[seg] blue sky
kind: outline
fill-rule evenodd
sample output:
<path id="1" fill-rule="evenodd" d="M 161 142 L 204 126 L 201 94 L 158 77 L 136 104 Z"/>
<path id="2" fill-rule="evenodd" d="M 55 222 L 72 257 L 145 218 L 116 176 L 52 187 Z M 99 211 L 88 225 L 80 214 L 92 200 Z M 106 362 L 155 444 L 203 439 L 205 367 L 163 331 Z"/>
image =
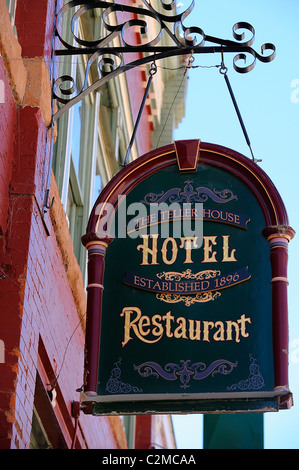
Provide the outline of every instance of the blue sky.
<path id="1" fill-rule="evenodd" d="M 228 69 L 228 76 L 250 139 L 255 158 L 263 160 L 259 164 L 272 180 L 283 199 L 289 216 L 290 224 L 298 234 L 299 228 L 299 214 L 297 200 L 299 169 L 299 3 L 295 0 L 252 0 L 247 2 L 238 0 L 214 0 L 210 2 L 195 0 L 196 6 L 185 23 L 189 26 L 198 26 L 208 35 L 233 40 L 232 27 L 237 22 L 244 21 L 250 23 L 255 29 L 255 41 L 252 47 L 259 53 L 261 45 L 267 42 L 273 43 L 277 50 L 276 57 L 273 62 L 265 64 L 257 61 L 254 70 L 246 74 L 240 74 L 234 71 L 232 63 L 234 54 L 225 54 L 225 64 Z M 174 140 L 198 138 L 205 142 L 210 142 L 231 148 L 247 156 L 251 157 L 223 77 L 216 68 L 197 68 L 190 70 L 186 106 L 186 116 L 174 135 Z M 294 396 L 294 405 L 291 409 L 273 413 L 266 413 L 264 417 L 264 449 L 299 449 L 299 338 L 298 293 L 299 277 L 297 265 L 299 261 L 299 234 L 289 243 L 289 258 L 288 271 L 290 359 L 289 364 L 290 388 Z M 174 417 L 178 447 L 188 449 L 202 449 L 202 417 L 199 415 Z M 216 65 L 222 61 L 219 55 L 196 54 L 194 66 Z M 189 6 L 191 0 L 181 0 L 185 8 Z"/>

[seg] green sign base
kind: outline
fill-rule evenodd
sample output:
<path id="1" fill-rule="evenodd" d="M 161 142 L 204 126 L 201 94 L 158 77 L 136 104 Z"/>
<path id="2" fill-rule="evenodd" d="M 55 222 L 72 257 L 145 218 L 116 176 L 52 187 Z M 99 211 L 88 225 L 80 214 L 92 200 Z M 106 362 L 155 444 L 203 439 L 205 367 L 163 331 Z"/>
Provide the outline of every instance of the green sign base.
<path id="1" fill-rule="evenodd" d="M 171 402 L 162 400 L 160 401 L 138 401 L 107 403 L 93 402 L 83 403 L 83 411 L 87 414 L 91 414 L 95 416 L 112 415 L 139 414 L 179 414 L 183 413 L 198 414 L 213 413 L 217 414 L 230 413 L 237 413 L 257 412 L 261 413 L 268 412 L 275 412 L 279 411 L 279 397 L 247 399 L 207 400 L 172 400 Z"/>

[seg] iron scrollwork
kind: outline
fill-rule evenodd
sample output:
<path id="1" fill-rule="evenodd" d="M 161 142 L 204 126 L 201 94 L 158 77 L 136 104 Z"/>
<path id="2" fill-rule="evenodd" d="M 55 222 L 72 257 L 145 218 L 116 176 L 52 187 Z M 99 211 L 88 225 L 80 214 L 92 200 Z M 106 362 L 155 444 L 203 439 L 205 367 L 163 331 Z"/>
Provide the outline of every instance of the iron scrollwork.
<path id="1" fill-rule="evenodd" d="M 255 30 L 248 22 L 238 22 L 232 27 L 233 40 L 227 40 L 207 35 L 199 26 L 186 27 L 183 23 L 193 10 L 195 0 L 191 1 L 189 7 L 178 14 L 175 0 L 167 3 L 163 0 L 142 0 L 143 6 L 132 5 L 93 0 L 71 0 L 62 7 L 57 14 L 56 21 L 55 33 L 62 47 L 55 50 L 55 56 L 67 56 L 84 55 L 88 57 L 84 82 L 80 90 L 77 90 L 74 78 L 69 75 L 62 75 L 54 81 L 53 96 L 61 106 L 54 116 L 55 121 L 73 105 L 111 79 L 135 67 L 146 64 L 173 56 L 188 56 L 200 53 L 235 53 L 233 60 L 233 67 L 239 73 L 246 73 L 253 69 L 257 60 L 265 63 L 273 60 L 275 56 L 275 46 L 271 43 L 264 43 L 261 48 L 261 53 L 257 53 L 252 47 L 255 37 Z M 82 38 L 77 32 L 77 25 L 84 16 L 91 13 L 100 15 L 102 23 L 102 29 L 105 33 L 104 37 L 98 38 Z M 72 17 L 69 25 L 73 41 L 68 43 L 61 32 L 61 26 L 64 16 L 71 11 Z M 141 40 L 140 44 L 132 44 L 129 33 L 132 28 L 138 28 Z M 91 67 L 95 64 L 97 69 L 97 76 L 90 83 L 89 79 Z M 124 60 L 124 54 L 141 53 L 138 59 Z M 168 45 L 162 45 L 162 34 L 168 34 Z M 120 24 L 113 25 L 111 18 L 117 16 L 121 19 Z M 251 63 L 246 65 L 248 54 L 252 58 Z M 148 37 L 148 33 L 154 31 L 154 37 Z M 250 34 L 249 39 L 245 39 L 245 32 Z"/>

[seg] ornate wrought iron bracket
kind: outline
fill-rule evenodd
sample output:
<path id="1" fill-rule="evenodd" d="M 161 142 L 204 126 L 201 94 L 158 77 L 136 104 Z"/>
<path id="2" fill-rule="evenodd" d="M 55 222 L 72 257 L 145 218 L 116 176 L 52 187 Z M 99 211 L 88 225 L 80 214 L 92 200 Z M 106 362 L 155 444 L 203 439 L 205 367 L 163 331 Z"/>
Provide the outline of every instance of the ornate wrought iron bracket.
<path id="1" fill-rule="evenodd" d="M 252 47 L 255 37 L 255 30 L 248 22 L 238 22 L 232 27 L 233 41 L 206 35 L 199 26 L 185 27 L 184 22 L 193 9 L 195 0 L 192 0 L 189 7 L 181 13 L 177 13 L 176 0 L 167 1 L 163 0 L 142 0 L 143 6 L 111 3 L 106 1 L 88 0 L 71 0 L 60 9 L 56 18 L 55 34 L 63 48 L 55 49 L 55 56 L 70 56 L 83 55 L 88 57 L 84 82 L 80 90 L 76 88 L 75 78 L 69 75 L 63 75 L 54 80 L 53 89 L 53 97 L 60 106 L 54 115 L 54 120 L 58 119 L 62 114 L 90 93 L 96 90 L 111 79 L 133 68 L 175 56 L 188 56 L 198 54 L 218 54 L 234 53 L 233 66 L 238 73 L 247 73 L 253 69 L 257 60 L 266 63 L 272 61 L 275 56 L 275 46 L 271 43 L 266 43 L 261 46 L 261 53 L 257 53 Z M 91 15 L 102 18 L 102 30 L 107 34 L 100 38 L 83 38 L 77 32 L 79 21 L 84 19 L 84 15 Z M 63 37 L 61 30 L 61 24 L 65 15 L 71 12 L 70 29 L 73 39 L 72 44 Z M 132 44 L 130 38 L 130 30 L 135 27 L 139 29 L 141 44 Z M 97 74 L 96 79 L 90 70 L 96 65 Z M 120 23 L 113 26 L 113 21 L 117 17 Z M 163 40 L 164 35 L 168 35 L 167 46 Z M 245 41 L 245 34 L 251 36 Z M 136 56 L 131 61 L 130 54 Z M 251 60 L 247 66 L 249 56 Z"/>

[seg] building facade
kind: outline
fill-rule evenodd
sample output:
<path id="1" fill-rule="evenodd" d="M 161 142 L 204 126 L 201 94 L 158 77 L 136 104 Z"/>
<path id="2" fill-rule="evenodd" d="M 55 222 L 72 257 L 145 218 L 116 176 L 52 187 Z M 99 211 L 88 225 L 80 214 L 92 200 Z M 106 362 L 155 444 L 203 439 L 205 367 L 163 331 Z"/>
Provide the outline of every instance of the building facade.
<path id="1" fill-rule="evenodd" d="M 63 114 L 53 127 L 52 77 L 54 72 L 75 76 L 79 87 L 85 75 L 86 60 L 84 56 L 58 59 L 53 56 L 55 12 L 68 2 L 46 0 L 0 0 L 0 200 L 0 449 L 72 448 L 99 449 L 130 448 L 176 448 L 171 416 L 116 416 L 94 417 L 84 414 L 80 408 L 79 393 L 83 380 L 86 301 L 86 251 L 81 242 L 91 210 L 100 191 L 122 167 L 148 78 L 148 68 L 136 68 L 107 83 Z M 179 58 L 166 61 L 158 69 L 145 106 L 130 157 L 135 159 L 154 148 L 172 142 L 172 130 L 184 116 L 185 81 L 181 88 L 183 72 Z M 78 35 L 101 33 L 101 14 L 97 9 L 82 17 L 76 26 Z M 63 34 L 71 40 L 69 24 L 71 17 L 67 15 L 61 26 Z M 131 40 L 139 41 L 138 32 L 132 31 Z"/>

